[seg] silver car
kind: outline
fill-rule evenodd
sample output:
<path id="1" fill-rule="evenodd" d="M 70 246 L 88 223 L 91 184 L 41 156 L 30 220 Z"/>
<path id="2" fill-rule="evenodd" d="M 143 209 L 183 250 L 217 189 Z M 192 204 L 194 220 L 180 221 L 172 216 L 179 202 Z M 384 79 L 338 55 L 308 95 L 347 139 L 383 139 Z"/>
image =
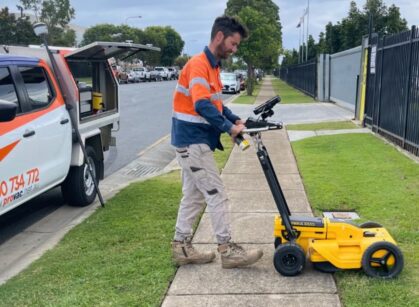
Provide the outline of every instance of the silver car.
<path id="1" fill-rule="evenodd" d="M 240 83 L 235 73 L 221 73 L 220 76 L 223 87 L 222 92 L 225 93 L 231 93 L 235 94 L 239 92 L 240 92 Z"/>

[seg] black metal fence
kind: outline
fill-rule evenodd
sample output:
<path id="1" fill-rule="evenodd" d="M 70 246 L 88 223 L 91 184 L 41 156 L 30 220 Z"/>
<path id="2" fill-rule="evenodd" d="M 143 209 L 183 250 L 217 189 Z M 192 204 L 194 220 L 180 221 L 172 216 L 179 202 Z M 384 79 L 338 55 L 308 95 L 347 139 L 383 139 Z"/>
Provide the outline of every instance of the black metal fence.
<path id="1" fill-rule="evenodd" d="M 287 66 L 280 69 L 280 79 L 284 81 L 298 89 L 304 92 L 308 95 L 313 97 L 317 97 L 317 61 L 315 58 L 304 63 Z"/>
<path id="2" fill-rule="evenodd" d="M 372 36 L 370 46 L 365 115 L 365 122 L 372 130 L 381 134 L 403 148 L 419 156 L 419 30 L 413 26 L 411 30 L 393 35 L 380 38 L 376 36 Z"/>

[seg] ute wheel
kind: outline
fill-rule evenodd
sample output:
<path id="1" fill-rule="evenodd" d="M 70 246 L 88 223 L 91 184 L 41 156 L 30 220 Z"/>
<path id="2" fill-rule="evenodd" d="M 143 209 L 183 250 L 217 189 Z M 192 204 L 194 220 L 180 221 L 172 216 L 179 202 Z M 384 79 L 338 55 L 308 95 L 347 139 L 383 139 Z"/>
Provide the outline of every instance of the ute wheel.
<path id="1" fill-rule="evenodd" d="M 401 250 L 395 245 L 389 242 L 383 241 L 381 242 L 376 242 L 367 248 L 362 258 L 362 267 L 364 271 L 368 276 L 373 277 L 377 277 L 385 279 L 394 278 L 402 271 L 404 264 L 403 256 Z"/>
<path id="2" fill-rule="evenodd" d="M 94 200 L 96 196 L 96 190 L 94 186 L 93 178 L 88 170 L 88 165 L 89 164 L 85 163 L 81 166 L 77 167 L 71 167 L 70 171 L 66 179 L 61 186 L 63 195 L 68 204 L 74 206 L 78 206 L 82 207 L 91 204 Z M 100 164 L 96 152 L 92 146 L 86 146 L 86 150 L 88 158 L 90 162 L 93 167 L 93 174 L 95 179 L 100 172 Z"/>
<path id="3" fill-rule="evenodd" d="M 277 271 L 282 275 L 287 276 L 294 276 L 299 274 L 304 269 L 306 257 L 303 249 L 296 243 L 287 242 L 280 245 L 276 249 L 274 255 L 274 266 Z"/>
<path id="4" fill-rule="evenodd" d="M 280 245 L 282 244 L 282 239 L 279 237 L 275 237 L 274 242 L 275 249 Z"/>
<path id="5" fill-rule="evenodd" d="M 362 228 L 380 228 L 384 227 L 380 224 L 375 222 L 370 221 L 362 223 L 359 227 Z"/>

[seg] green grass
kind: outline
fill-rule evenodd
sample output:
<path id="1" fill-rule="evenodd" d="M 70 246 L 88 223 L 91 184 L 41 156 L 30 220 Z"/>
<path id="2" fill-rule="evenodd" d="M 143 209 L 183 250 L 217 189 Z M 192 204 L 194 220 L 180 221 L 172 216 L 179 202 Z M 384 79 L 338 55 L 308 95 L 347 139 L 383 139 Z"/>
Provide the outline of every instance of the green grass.
<path id="1" fill-rule="evenodd" d="M 261 87 L 261 83 L 257 84 L 255 84 L 254 90 L 251 96 L 248 96 L 246 90 L 244 90 L 240 96 L 233 101 L 233 103 L 242 104 L 254 104 L 256 99 L 259 94 Z"/>
<path id="2" fill-rule="evenodd" d="M 60 243 L 23 272 L 0 287 L 0 306 L 159 306 L 176 271 L 176 267 L 172 264 L 170 244 L 173 235 L 179 202 L 181 198 L 181 183 L 179 170 L 146 181 L 133 184 L 123 190 L 107 203 L 105 209 L 99 209 L 84 222 L 70 231 Z M 231 151 L 232 143 L 227 136 L 223 136 L 226 152 L 216 152 L 216 160 L 219 167 L 223 167 Z"/>
<path id="3" fill-rule="evenodd" d="M 418 210 L 419 198 L 419 165 L 406 157 L 393 148 L 372 135 L 351 134 L 347 135 L 324 136 L 307 139 L 292 143 L 310 203 L 315 210 L 316 215 L 320 215 L 322 211 L 331 209 L 356 210 L 364 220 L 371 220 L 381 223 L 392 235 L 398 243 L 404 255 L 405 265 L 404 270 L 397 279 L 384 281 L 367 277 L 362 271 L 347 271 L 336 273 L 336 277 L 340 296 L 344 306 L 419 306 L 419 296 L 418 288 L 419 280 L 419 228 L 418 224 L 419 218 Z"/>
<path id="4" fill-rule="evenodd" d="M 275 92 L 275 93 L 281 97 L 281 103 L 283 104 L 300 103 L 311 103 L 316 102 L 313 98 L 294 88 L 290 86 L 281 80 L 276 78 L 272 80 L 272 85 Z"/>
<path id="5" fill-rule="evenodd" d="M 339 121 L 337 122 L 325 122 L 321 123 L 305 124 L 300 124 L 288 125 L 286 126 L 287 130 L 300 130 L 307 131 L 326 130 L 335 130 L 346 129 L 350 129 L 361 128 L 353 123 L 354 122 L 348 121 Z"/>
<path id="6" fill-rule="evenodd" d="M 83 77 L 81 78 L 76 78 L 77 81 L 87 83 L 85 84 L 92 85 L 92 78 L 90 77 Z"/>

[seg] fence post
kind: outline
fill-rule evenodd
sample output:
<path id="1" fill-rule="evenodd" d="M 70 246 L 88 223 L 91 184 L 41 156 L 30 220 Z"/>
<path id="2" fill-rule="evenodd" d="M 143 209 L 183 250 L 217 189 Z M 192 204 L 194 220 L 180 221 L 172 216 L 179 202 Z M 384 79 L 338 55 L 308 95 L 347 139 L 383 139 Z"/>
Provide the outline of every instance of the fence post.
<path id="1" fill-rule="evenodd" d="M 384 36 L 381 41 L 381 49 L 382 47 L 380 66 L 380 72 L 378 89 L 379 93 L 378 92 L 378 97 L 377 116 L 377 132 L 379 132 L 380 126 L 380 117 L 381 97 L 382 89 L 383 69 L 383 63 L 385 51 L 385 46 L 386 36 Z M 379 39 L 377 46 L 377 55 L 378 57 L 378 53 L 380 44 L 380 40 Z M 377 79 L 377 75 L 376 73 L 376 77 Z M 377 73 L 378 69 L 376 72 Z"/>
<path id="2" fill-rule="evenodd" d="M 405 148 L 405 144 L 407 131 L 408 118 L 409 98 L 409 97 L 412 69 L 411 65 L 413 48 L 413 41 L 416 31 L 416 26 L 412 26 L 411 31 L 409 47 L 408 64 L 408 76 L 406 84 L 406 91 L 404 117 L 404 127 L 403 131 L 402 148 Z"/>

